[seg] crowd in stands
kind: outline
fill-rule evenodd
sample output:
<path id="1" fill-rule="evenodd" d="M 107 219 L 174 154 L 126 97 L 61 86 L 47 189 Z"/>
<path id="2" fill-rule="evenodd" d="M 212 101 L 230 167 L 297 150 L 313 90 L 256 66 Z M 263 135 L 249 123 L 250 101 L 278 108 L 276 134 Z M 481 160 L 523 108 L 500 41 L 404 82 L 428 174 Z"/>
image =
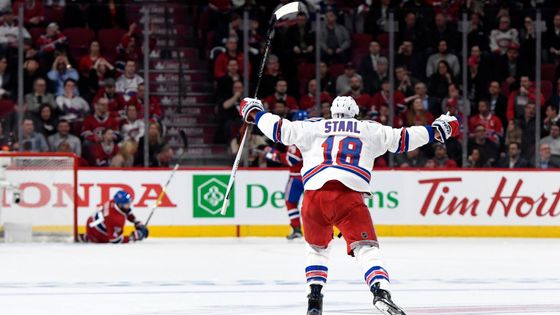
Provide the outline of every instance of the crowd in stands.
<path id="1" fill-rule="evenodd" d="M 330 117 L 329 109 L 331 100 L 338 95 L 351 95 L 360 107 L 360 118 L 398 127 L 429 124 L 442 113 L 449 112 L 459 118 L 467 137 L 467 167 L 538 167 L 545 168 L 560 167 L 560 1 L 544 1 L 542 13 L 547 29 L 542 35 L 542 76 L 540 108 L 536 108 L 535 70 L 536 46 L 536 1 L 476 0 L 402 0 L 357 0 L 351 1 L 325 0 L 321 1 L 305 1 L 305 10 L 294 19 L 277 23 L 271 54 L 267 61 L 258 96 L 271 112 L 290 118 L 292 113 L 305 109 L 311 117 Z M 234 1 L 210 1 L 207 13 L 208 47 L 226 47 L 214 60 L 213 73 L 217 88 L 217 110 L 222 128 L 218 131 L 217 140 L 230 144 L 234 152 L 237 145 L 236 137 L 241 124 L 236 108 L 243 96 L 243 76 L 249 75 L 253 85 L 263 48 L 265 32 L 271 12 L 286 1 Z M 396 167 L 462 167 L 462 135 L 442 145 L 438 143 L 395 157 Z M 242 14 L 248 9 L 250 18 L 250 74 L 243 73 Z M 462 46 L 459 22 L 463 11 L 468 15 L 467 86 L 462 83 Z M 398 26 L 395 36 L 395 68 L 389 69 L 389 36 L 385 28 L 389 22 L 389 12 L 393 12 Z M 254 132 L 251 143 L 254 152 L 262 152 L 262 146 L 278 146 Z M 315 80 L 315 53 L 320 50 L 320 83 Z M 541 112 L 541 141 L 535 141 L 537 111 Z M 391 85 L 388 74 L 394 70 L 394 107 L 389 104 Z M 315 20 L 322 15 L 319 44 L 315 44 Z M 274 164 L 255 154 L 252 165 L 269 166 Z M 387 155 L 376 160 L 376 165 L 385 166 L 389 160 Z M 320 85 L 320 104 L 315 103 L 316 84 Z M 540 151 L 540 161 L 534 161 L 535 149 Z M 391 106 L 395 110 L 393 122 L 389 119 Z"/>
<path id="2" fill-rule="evenodd" d="M 140 49 L 143 36 L 135 21 L 127 17 L 129 1 L 110 1 L 15 0 L 0 2 L 0 138 L 0 145 L 4 151 L 61 152 L 71 152 L 79 156 L 80 165 L 126 167 L 144 165 L 144 138 L 148 137 L 150 166 L 167 166 L 173 153 L 163 141 L 160 104 L 158 98 L 150 97 L 149 112 L 149 126 L 144 126 L 144 79 L 138 73 L 145 52 Z M 24 104 L 17 106 L 18 47 L 19 23 L 23 23 L 24 62 L 23 67 Z M 17 13 L 20 5 L 24 5 L 24 21 L 17 21 Z"/>

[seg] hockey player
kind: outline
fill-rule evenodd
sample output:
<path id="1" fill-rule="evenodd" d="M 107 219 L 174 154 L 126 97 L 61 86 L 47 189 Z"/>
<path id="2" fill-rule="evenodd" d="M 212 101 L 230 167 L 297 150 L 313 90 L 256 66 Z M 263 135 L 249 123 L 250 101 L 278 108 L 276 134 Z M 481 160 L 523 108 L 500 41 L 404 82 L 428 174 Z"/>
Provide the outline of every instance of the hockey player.
<path id="1" fill-rule="evenodd" d="M 140 241 L 148 237 L 149 232 L 147 228 L 143 223 L 136 219 L 132 212 L 131 205 L 132 199 L 130 194 L 125 191 L 121 190 L 114 195 L 113 200 L 106 201 L 92 216 L 88 218 L 86 225 L 86 234 L 81 237 L 81 241 L 95 243 L 124 243 Z M 127 220 L 135 224 L 135 231 L 128 236 L 124 236 L 123 232 L 126 221 Z"/>
<path id="2" fill-rule="evenodd" d="M 343 234 L 347 244 L 347 253 L 356 258 L 364 273 L 364 278 L 373 295 L 373 305 L 386 315 L 401 315 L 405 314 L 392 300 L 389 291 L 389 276 L 382 262 L 377 238 L 369 211 L 364 202 L 362 194 L 371 192 L 370 188 L 371 172 L 375 158 L 387 152 L 403 153 L 436 140 L 442 142 L 458 133 L 459 125 L 456 118 L 443 114 L 429 126 L 416 126 L 396 129 L 369 121 L 359 121 L 353 118 L 359 113 L 359 109 L 352 97 L 338 96 L 331 105 L 332 119 L 320 120 L 321 119 L 291 122 L 265 111 L 261 102 L 256 99 L 246 98 L 241 102 L 239 111 L 245 122 L 255 124 L 268 138 L 286 145 L 294 144 L 300 149 L 303 159 L 302 175 L 305 192 L 302 210 L 302 217 L 308 251 L 306 273 L 309 286 L 308 305 L 308 315 L 322 315 L 322 287 L 326 284 L 328 273 L 329 244 L 333 234 L 333 226 L 337 227 Z"/>
<path id="3" fill-rule="evenodd" d="M 289 166 L 289 179 L 285 191 L 285 202 L 289 218 L 292 231 L 287 237 L 288 240 L 296 239 L 302 237 L 300 218 L 300 212 L 298 208 L 299 201 L 303 192 L 303 184 L 301 174 L 301 170 L 303 163 L 300 150 L 294 145 L 289 145 L 286 153 L 281 153 L 277 150 L 271 147 L 267 147 L 265 157 L 270 160 L 279 163 Z M 300 110 L 293 113 L 292 121 L 305 121 L 308 117 L 307 111 Z"/>

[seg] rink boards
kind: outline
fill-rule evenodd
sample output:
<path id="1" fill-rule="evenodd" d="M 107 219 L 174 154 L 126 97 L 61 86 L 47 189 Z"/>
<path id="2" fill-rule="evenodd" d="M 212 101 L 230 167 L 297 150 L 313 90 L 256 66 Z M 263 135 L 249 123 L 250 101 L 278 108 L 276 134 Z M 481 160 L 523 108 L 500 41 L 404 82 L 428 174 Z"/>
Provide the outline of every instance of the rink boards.
<path id="1" fill-rule="evenodd" d="M 560 237 L 560 171 L 515 170 L 469 171 L 381 170 L 372 173 L 372 198 L 365 198 L 379 235 L 388 236 L 495 236 Z M 159 208 L 150 223 L 152 236 L 284 236 L 288 231 L 288 219 L 283 199 L 289 173 L 283 169 L 242 169 L 238 173 L 231 202 L 225 217 L 219 213 L 225 194 L 229 173 L 227 169 L 181 169 L 175 175 Z M 134 196 L 134 210 L 139 219 L 145 219 L 169 175 L 170 170 L 118 169 L 83 169 L 78 172 L 78 222 L 82 225 L 99 204 L 120 189 L 129 190 Z M 41 170 L 19 176 L 18 181 L 25 186 L 20 205 L 12 205 L 8 197 L 3 199 L 3 213 L 34 217 L 33 226 L 72 226 L 73 214 L 68 205 L 73 201 L 68 188 L 57 176 L 45 176 Z"/>

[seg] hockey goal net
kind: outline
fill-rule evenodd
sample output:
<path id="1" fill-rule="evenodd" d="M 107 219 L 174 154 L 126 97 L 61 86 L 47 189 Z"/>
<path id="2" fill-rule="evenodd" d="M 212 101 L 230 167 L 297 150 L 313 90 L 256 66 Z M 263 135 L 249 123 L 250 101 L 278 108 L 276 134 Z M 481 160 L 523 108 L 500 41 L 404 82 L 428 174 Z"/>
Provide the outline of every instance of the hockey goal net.
<path id="1" fill-rule="evenodd" d="M 0 153 L 0 190 L 1 194 L 0 213 L 0 236 L 3 241 L 13 241 L 16 235 L 30 235 L 14 241 L 56 242 L 61 241 L 77 241 L 77 226 L 76 221 L 78 196 L 77 195 L 77 160 L 75 155 L 66 153 L 18 153 Z"/>

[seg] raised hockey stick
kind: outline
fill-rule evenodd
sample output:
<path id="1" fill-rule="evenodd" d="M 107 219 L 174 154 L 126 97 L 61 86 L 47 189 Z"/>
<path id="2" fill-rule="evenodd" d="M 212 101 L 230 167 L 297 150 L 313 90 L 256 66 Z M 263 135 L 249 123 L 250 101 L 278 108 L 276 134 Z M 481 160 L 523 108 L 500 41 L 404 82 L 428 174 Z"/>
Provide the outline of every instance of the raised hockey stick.
<path id="1" fill-rule="evenodd" d="M 254 94 L 254 98 L 257 98 L 260 85 L 265 66 L 269 52 L 269 49 L 271 45 L 272 38 L 274 35 L 274 26 L 277 21 L 290 15 L 299 12 L 300 8 L 300 2 L 296 1 L 285 5 L 276 10 L 270 20 L 266 38 L 265 50 L 260 65 Z M 245 121 L 242 127 L 242 135 L 241 140 L 231 172 L 229 181 L 226 192 L 221 211 L 221 215 L 225 215 L 227 210 L 231 191 L 243 151 L 246 139 L 249 131 L 248 125 Z"/>
<path id="2" fill-rule="evenodd" d="M 153 215 L 155 211 L 161 203 L 162 200 L 165 194 L 166 194 L 167 188 L 179 167 L 181 158 L 184 156 L 187 151 L 188 141 L 185 133 L 183 129 L 179 133 L 179 134 L 183 142 L 185 148 L 171 172 L 171 173 L 168 179 L 159 195 L 151 209 L 150 213 L 145 222 L 144 225 L 147 226 Z"/>

